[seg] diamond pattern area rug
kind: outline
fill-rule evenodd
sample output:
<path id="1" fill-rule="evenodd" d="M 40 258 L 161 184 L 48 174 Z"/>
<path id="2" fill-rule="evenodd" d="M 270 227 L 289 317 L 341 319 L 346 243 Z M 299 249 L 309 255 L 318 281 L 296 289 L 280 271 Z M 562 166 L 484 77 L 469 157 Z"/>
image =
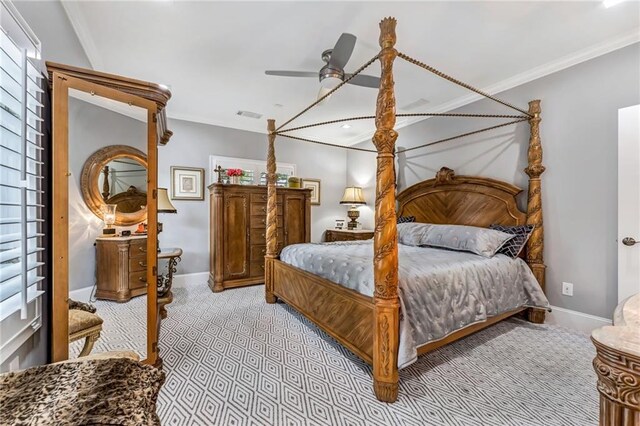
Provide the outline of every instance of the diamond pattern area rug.
<path id="1" fill-rule="evenodd" d="M 174 302 L 168 306 L 168 318 L 163 321 L 160 343 L 167 379 L 159 398 L 158 409 L 163 425 L 480 425 L 547 425 L 597 425 L 598 397 L 595 385 L 596 378 L 591 366 L 595 352 L 587 336 L 548 326 L 535 325 L 519 320 L 508 320 L 419 358 L 418 362 L 400 372 L 399 400 L 393 404 L 379 403 L 373 395 L 371 368 L 285 304 L 265 304 L 263 286 L 227 290 L 213 294 L 204 282 L 192 282 L 174 289 Z"/>

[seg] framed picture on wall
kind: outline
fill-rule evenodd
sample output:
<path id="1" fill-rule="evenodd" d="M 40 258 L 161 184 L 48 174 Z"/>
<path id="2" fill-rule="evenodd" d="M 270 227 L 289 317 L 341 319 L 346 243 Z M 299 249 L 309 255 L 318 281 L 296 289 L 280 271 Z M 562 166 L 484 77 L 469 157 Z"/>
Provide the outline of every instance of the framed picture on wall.
<path id="1" fill-rule="evenodd" d="M 171 166 L 171 199 L 176 200 L 204 200 L 204 168 L 196 168 L 176 166 Z"/>
<path id="2" fill-rule="evenodd" d="M 310 197 L 310 201 L 311 205 L 321 205 L 321 183 L 320 179 L 311 179 L 303 178 L 301 188 L 308 188 L 312 189 Z"/>

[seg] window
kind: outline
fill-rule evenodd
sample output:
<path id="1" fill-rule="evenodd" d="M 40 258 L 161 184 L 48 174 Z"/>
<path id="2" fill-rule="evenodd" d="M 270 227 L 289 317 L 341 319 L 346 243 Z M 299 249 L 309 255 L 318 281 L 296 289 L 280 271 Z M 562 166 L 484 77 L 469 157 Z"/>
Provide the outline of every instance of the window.
<path id="1" fill-rule="evenodd" d="M 219 165 L 222 169 L 235 168 L 243 169 L 243 175 L 240 179 L 240 184 L 253 185 L 267 185 L 267 166 L 266 161 L 219 156 L 210 156 L 210 183 L 217 183 L 217 175 L 215 170 Z M 295 176 L 296 172 L 296 165 L 292 164 L 279 162 L 277 165 L 277 186 L 287 186 L 287 181 L 289 176 Z M 229 183 L 229 179 L 224 170 L 221 175 L 222 183 Z"/>
<path id="2" fill-rule="evenodd" d="M 32 36 L 7 3 L 2 3 L 3 20 L 0 35 L 0 336 L 0 363 L 6 361 L 42 324 L 42 312 L 43 250 L 42 243 L 44 220 L 44 203 L 42 162 L 43 86 L 44 82 L 37 63 L 39 56 L 39 42 Z"/>

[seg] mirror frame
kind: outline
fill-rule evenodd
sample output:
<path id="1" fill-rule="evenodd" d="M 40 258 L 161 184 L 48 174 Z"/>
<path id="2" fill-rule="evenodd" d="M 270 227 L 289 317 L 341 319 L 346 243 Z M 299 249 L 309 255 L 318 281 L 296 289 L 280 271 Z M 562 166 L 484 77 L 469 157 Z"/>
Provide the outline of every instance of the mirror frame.
<path id="1" fill-rule="evenodd" d="M 69 178 L 71 174 L 69 168 L 68 117 L 69 88 L 109 98 L 147 109 L 147 221 L 148 225 L 147 246 L 147 283 L 155 283 L 147 287 L 147 358 L 141 362 L 159 366 L 162 362 L 159 356 L 158 341 L 160 318 L 157 297 L 157 203 L 157 145 L 166 145 L 173 133 L 167 129 L 165 107 L 171 96 L 170 90 L 157 84 L 46 61 L 52 93 L 52 209 L 53 225 L 51 241 L 52 247 L 52 275 L 51 328 L 50 342 L 51 362 L 66 361 L 69 355 L 68 326 L 69 272 Z"/>
<path id="2" fill-rule="evenodd" d="M 85 162 L 82 169 L 80 180 L 81 190 L 83 198 L 88 208 L 99 218 L 103 218 L 103 209 L 106 203 L 98 186 L 99 178 L 102 173 L 105 166 L 111 161 L 120 158 L 132 159 L 140 163 L 149 172 L 148 164 L 146 155 L 141 151 L 131 146 L 123 145 L 111 145 L 100 149 L 91 155 Z M 116 211 L 116 219 L 114 224 L 117 226 L 129 226 L 137 224 L 147 219 L 147 206 L 137 212 L 125 213 Z"/>

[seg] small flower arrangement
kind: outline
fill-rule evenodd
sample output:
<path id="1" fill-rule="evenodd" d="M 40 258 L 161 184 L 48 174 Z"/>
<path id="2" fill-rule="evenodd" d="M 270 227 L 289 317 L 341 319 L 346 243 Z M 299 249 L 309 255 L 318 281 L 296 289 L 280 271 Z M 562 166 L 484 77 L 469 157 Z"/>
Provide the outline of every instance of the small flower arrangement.
<path id="1" fill-rule="evenodd" d="M 226 170 L 226 172 L 227 176 L 231 177 L 238 176 L 242 176 L 243 174 L 243 170 L 241 169 L 230 168 Z"/>

